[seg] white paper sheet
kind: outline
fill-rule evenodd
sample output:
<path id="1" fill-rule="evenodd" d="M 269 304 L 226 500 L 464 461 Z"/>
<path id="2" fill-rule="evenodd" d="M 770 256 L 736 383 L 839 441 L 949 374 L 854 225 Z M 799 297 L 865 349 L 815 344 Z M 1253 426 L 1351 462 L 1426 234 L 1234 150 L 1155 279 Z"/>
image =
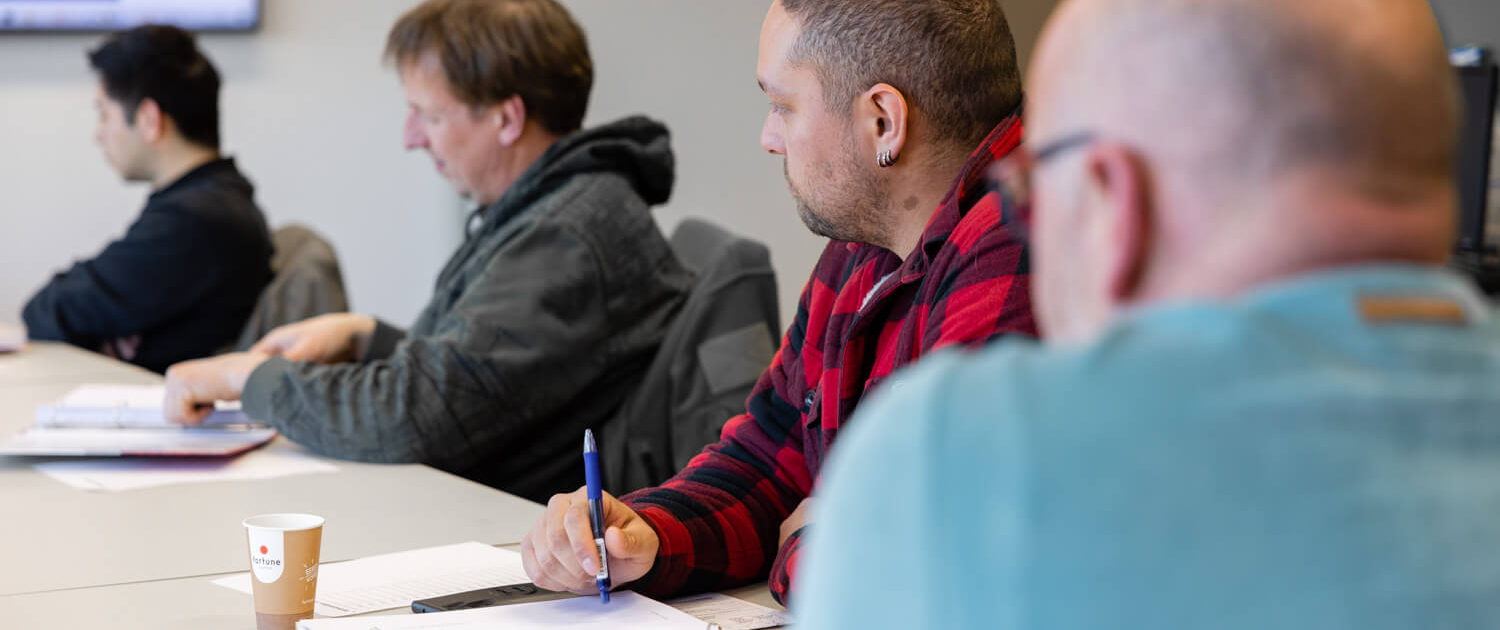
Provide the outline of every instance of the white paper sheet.
<path id="1" fill-rule="evenodd" d="M 297 630 L 460 630 L 467 629 L 546 630 L 563 629 L 586 630 L 705 630 L 706 623 L 664 604 L 629 591 L 613 593 L 610 604 L 602 604 L 598 597 L 585 597 L 510 605 L 471 610 L 398 616 L 361 617 L 345 619 L 317 619 L 298 622 Z"/>
<path id="2" fill-rule="evenodd" d="M 388 554 L 320 566 L 315 607 L 316 615 L 338 617 L 410 606 L 412 601 L 491 587 L 529 582 L 518 553 L 475 542 L 457 544 Z M 215 584 L 248 594 L 252 591 L 248 572 L 214 580 Z"/>
<path id="3" fill-rule="evenodd" d="M 671 600 L 667 603 L 673 607 L 705 622 L 719 624 L 723 630 L 758 630 L 791 624 L 791 617 L 787 612 L 774 609 L 726 595 L 715 593 L 708 593 Z"/>
<path id="4" fill-rule="evenodd" d="M 180 484 L 240 480 L 252 480 L 337 471 L 337 467 L 329 462 L 294 451 L 262 450 L 231 458 L 174 458 L 82 460 L 45 462 L 34 465 L 35 469 L 74 488 L 92 491 L 121 491 Z"/>
<path id="5" fill-rule="evenodd" d="M 76 387 L 52 405 L 39 405 L 36 412 L 36 425 L 44 427 L 64 426 L 79 427 L 177 427 L 163 416 L 162 409 L 166 390 L 164 385 L 137 385 L 87 384 Z M 215 412 L 203 421 L 204 426 L 246 424 L 252 422 L 243 414 L 239 401 L 220 401 L 215 404 Z"/>
<path id="6" fill-rule="evenodd" d="M 95 408 L 161 409 L 165 395 L 165 385 L 158 385 L 87 384 L 78 386 L 62 397 L 58 402 L 59 406 L 68 407 Z"/>

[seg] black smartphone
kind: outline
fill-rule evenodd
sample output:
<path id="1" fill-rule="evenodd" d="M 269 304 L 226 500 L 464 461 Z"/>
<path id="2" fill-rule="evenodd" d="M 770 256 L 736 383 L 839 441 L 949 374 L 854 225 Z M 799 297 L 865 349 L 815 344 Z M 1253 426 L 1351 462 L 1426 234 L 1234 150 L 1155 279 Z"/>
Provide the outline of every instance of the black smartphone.
<path id="1" fill-rule="evenodd" d="M 573 594 L 554 592 L 541 589 L 530 583 L 519 584 L 494 587 L 461 593 L 413 601 L 410 608 L 415 613 L 442 612 L 539 601 L 544 601 L 577 597 Z"/>

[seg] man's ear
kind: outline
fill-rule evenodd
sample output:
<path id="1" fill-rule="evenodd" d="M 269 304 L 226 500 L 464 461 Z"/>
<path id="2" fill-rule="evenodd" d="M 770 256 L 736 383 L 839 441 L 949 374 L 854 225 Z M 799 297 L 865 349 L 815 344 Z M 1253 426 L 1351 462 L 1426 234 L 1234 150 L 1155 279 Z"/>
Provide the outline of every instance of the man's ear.
<path id="1" fill-rule="evenodd" d="M 910 113 L 907 101 L 899 90 L 885 82 L 872 87 L 858 98 L 854 110 L 856 132 L 870 139 L 870 143 L 874 150 L 874 155 L 860 157 L 876 162 L 879 166 L 890 166 L 899 162 L 905 148 L 909 131 Z M 888 156 L 888 160 L 881 160 L 882 156 Z"/>
<path id="2" fill-rule="evenodd" d="M 503 146 L 510 147 L 520 140 L 525 128 L 527 120 L 527 111 L 523 99 L 518 95 L 509 98 L 491 107 L 489 115 L 498 139 Z"/>
<path id="3" fill-rule="evenodd" d="M 161 110 L 159 105 L 153 98 L 143 98 L 136 108 L 134 119 L 132 125 L 148 143 L 155 143 L 166 134 L 166 119 Z"/>
<path id="4" fill-rule="evenodd" d="M 1110 300 L 1117 305 L 1135 302 L 1143 288 L 1155 237 L 1156 221 L 1148 170 L 1138 155 L 1122 145 L 1110 143 L 1099 143 L 1089 149 L 1086 163 L 1089 193 L 1098 205 L 1088 212 L 1100 212 L 1100 216 L 1090 217 L 1089 223 L 1103 227 L 1096 245 L 1108 248 L 1102 260 L 1106 266 L 1103 277 Z"/>

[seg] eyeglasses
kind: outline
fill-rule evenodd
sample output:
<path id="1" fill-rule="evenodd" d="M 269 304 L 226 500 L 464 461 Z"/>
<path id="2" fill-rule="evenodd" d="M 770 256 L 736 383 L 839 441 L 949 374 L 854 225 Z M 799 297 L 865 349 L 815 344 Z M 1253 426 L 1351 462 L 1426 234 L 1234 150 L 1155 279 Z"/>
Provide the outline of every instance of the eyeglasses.
<path id="1" fill-rule="evenodd" d="M 989 172 L 988 190 L 997 193 L 1001 199 L 1002 220 L 1013 235 L 1024 243 L 1029 243 L 1033 212 L 1032 183 L 1033 172 L 1044 164 L 1072 150 L 1087 146 L 1095 141 L 1094 133 L 1078 132 L 1039 146 L 1033 151 L 1022 145 L 994 165 Z"/>

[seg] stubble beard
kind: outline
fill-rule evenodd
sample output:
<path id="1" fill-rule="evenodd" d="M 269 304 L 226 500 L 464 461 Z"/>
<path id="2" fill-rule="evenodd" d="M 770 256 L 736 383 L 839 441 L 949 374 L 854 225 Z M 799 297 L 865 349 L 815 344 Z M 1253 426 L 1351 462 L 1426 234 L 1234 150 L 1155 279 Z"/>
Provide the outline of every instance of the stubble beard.
<path id="1" fill-rule="evenodd" d="M 890 230 L 889 211 L 889 193 L 873 173 L 853 162 L 855 155 L 850 137 L 839 154 L 844 160 L 838 163 L 826 163 L 819 176 L 822 185 L 810 186 L 811 190 L 805 191 L 792 179 L 788 163 L 784 162 L 784 172 L 802 222 L 814 234 L 837 241 L 871 244 L 884 246 L 885 234 Z"/>

